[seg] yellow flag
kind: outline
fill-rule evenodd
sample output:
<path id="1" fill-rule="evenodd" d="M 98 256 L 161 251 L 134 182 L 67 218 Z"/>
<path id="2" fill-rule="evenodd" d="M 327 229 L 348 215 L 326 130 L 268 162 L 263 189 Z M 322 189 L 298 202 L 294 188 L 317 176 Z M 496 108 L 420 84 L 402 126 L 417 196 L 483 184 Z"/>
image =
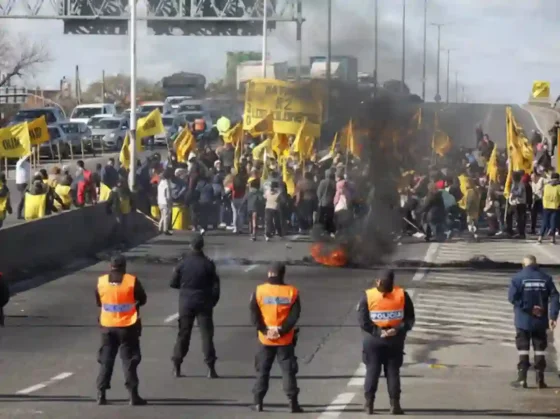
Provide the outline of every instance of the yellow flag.
<path id="1" fill-rule="evenodd" d="M 272 142 L 270 138 L 268 138 L 265 140 L 257 146 L 253 148 L 252 152 L 253 160 L 258 160 L 263 161 L 263 157 L 265 152 L 265 150 L 270 150 L 271 146 L 271 142 Z"/>
<path id="2" fill-rule="evenodd" d="M 276 153 L 277 158 L 283 155 L 289 155 L 289 139 L 287 135 L 283 134 L 275 133 L 275 134 L 272 140 L 271 147 L 273 152 Z"/>
<path id="3" fill-rule="evenodd" d="M 462 197 L 458 202 L 458 206 L 464 210 L 465 208 L 466 210 L 467 200 L 468 178 L 468 176 L 461 174 L 458 178 L 460 185 L 460 190 L 463 196 Z"/>
<path id="4" fill-rule="evenodd" d="M 130 140 L 129 134 L 127 131 L 127 133 L 124 140 L 123 141 L 122 146 L 119 157 L 119 160 L 122 166 L 123 167 L 128 170 L 130 169 L 131 160 L 130 159 L 130 148 L 129 150 Z"/>
<path id="5" fill-rule="evenodd" d="M 274 123 L 273 112 L 269 112 L 264 118 L 259 121 L 253 126 L 248 129 L 249 133 L 253 136 L 256 136 L 262 134 L 270 133 L 274 132 Z"/>
<path id="6" fill-rule="evenodd" d="M 237 123 L 234 127 L 230 129 L 222 135 L 222 136 L 224 143 L 231 143 L 235 145 L 240 139 L 243 135 L 243 127 L 242 123 Z"/>
<path id="7" fill-rule="evenodd" d="M 432 148 L 436 154 L 443 157 L 451 150 L 452 144 L 450 137 L 444 132 L 438 129 L 434 132 L 432 140 Z"/>
<path id="8" fill-rule="evenodd" d="M 338 138 L 338 132 L 336 132 L 332 143 L 330 147 L 330 154 L 333 158 L 334 157 L 336 153 L 336 149 Z"/>
<path id="9" fill-rule="evenodd" d="M 243 147 L 244 139 L 242 135 L 240 139 L 235 145 L 234 154 L 234 167 L 236 171 L 236 173 L 239 173 L 239 166 L 243 151 Z"/>
<path id="10" fill-rule="evenodd" d="M 157 107 L 156 109 L 146 116 L 138 120 L 136 134 L 136 146 L 138 151 L 143 151 L 142 138 L 154 136 L 165 132 L 165 130 L 162 119 L 162 115 Z"/>
<path id="11" fill-rule="evenodd" d="M 342 142 L 345 144 L 345 149 L 351 154 L 356 157 L 360 157 L 360 151 L 357 145 L 354 133 L 353 122 L 351 119 L 344 133 L 345 137 Z"/>
<path id="12" fill-rule="evenodd" d="M 292 145 L 292 151 L 298 154 L 300 161 L 306 160 L 310 158 L 313 153 L 314 137 L 310 136 L 309 126 L 306 117 L 304 117 L 297 134 Z"/>
<path id="13" fill-rule="evenodd" d="M 24 123 L 0 129 L 0 157 L 14 158 L 18 158 L 29 155 L 31 152 L 31 146 L 28 125 L 26 122 Z"/>
<path id="14" fill-rule="evenodd" d="M 99 202 L 103 202 L 108 200 L 111 192 L 111 190 L 106 184 L 102 183 L 100 183 L 100 189 L 99 198 Z"/>
<path id="15" fill-rule="evenodd" d="M 504 188 L 504 196 L 507 200 L 509 197 L 512 184 L 513 168 L 511 161 L 509 161 L 508 167 L 508 171 L 506 180 Z"/>
<path id="16" fill-rule="evenodd" d="M 174 144 L 176 149 L 177 161 L 183 163 L 187 161 L 189 153 L 195 148 L 196 144 L 196 140 L 191 132 L 188 128 L 184 128 L 176 139 L 175 138 Z"/>
<path id="17" fill-rule="evenodd" d="M 31 144 L 33 146 L 37 146 L 50 140 L 50 136 L 48 130 L 48 128 L 45 117 L 44 115 L 27 123 L 28 127 Z"/>
<path id="18" fill-rule="evenodd" d="M 498 172 L 499 170 L 497 152 L 497 146 L 495 145 L 487 165 L 487 174 L 489 178 L 490 181 L 494 182 L 498 182 Z"/>
<path id="19" fill-rule="evenodd" d="M 546 81 L 534 81 L 532 90 L 532 94 L 533 98 L 549 98 L 550 96 L 550 83 Z"/>
<path id="20" fill-rule="evenodd" d="M 285 182 L 288 195 L 293 196 L 295 192 L 295 183 L 293 175 L 289 169 L 288 168 L 288 159 L 284 157 L 282 164 L 282 177 L 284 182 Z"/>

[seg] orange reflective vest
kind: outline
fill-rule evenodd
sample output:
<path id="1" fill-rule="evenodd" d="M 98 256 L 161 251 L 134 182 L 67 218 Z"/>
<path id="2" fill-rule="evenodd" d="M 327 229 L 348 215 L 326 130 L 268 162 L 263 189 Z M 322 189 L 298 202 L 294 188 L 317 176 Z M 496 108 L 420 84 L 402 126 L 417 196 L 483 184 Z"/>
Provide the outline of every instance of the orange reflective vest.
<path id="1" fill-rule="evenodd" d="M 298 297 L 298 289 L 290 285 L 277 285 L 268 283 L 257 286 L 255 298 L 262 315 L 263 321 L 267 327 L 280 327 L 287 318 L 293 305 Z M 275 340 L 269 340 L 266 335 L 259 331 L 259 340 L 263 345 L 270 346 L 285 346 L 291 344 L 293 341 L 295 330 L 291 330 L 286 334 Z"/>
<path id="2" fill-rule="evenodd" d="M 99 277 L 97 287 L 101 302 L 100 325 L 104 327 L 126 327 L 134 325 L 138 321 L 138 316 L 134 294 L 134 290 L 136 281 L 136 277 L 129 274 L 125 274 L 121 283 L 109 283 L 109 274 Z"/>
<path id="3" fill-rule="evenodd" d="M 404 289 L 395 286 L 391 293 L 383 294 L 375 288 L 366 290 L 367 302 L 371 321 L 377 326 L 381 328 L 393 328 L 399 326 L 402 322 L 404 318 L 405 294 Z"/>

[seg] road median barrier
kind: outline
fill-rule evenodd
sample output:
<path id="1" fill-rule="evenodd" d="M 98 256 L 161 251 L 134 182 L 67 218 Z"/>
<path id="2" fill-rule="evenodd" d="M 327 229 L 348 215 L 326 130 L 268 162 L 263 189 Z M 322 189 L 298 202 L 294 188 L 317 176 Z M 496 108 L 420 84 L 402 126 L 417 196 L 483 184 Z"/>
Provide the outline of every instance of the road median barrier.
<path id="1" fill-rule="evenodd" d="M 53 215 L 22 224 L 0 229 L 0 270 L 10 282 L 28 279 L 45 272 L 63 268 L 77 259 L 95 257 L 96 253 L 113 246 L 116 228 L 116 217 L 106 214 L 106 204 L 103 203 Z M 127 230 L 127 238 L 130 245 L 134 246 L 150 239 L 158 234 L 157 227 L 152 219 L 139 212 L 129 214 Z"/>

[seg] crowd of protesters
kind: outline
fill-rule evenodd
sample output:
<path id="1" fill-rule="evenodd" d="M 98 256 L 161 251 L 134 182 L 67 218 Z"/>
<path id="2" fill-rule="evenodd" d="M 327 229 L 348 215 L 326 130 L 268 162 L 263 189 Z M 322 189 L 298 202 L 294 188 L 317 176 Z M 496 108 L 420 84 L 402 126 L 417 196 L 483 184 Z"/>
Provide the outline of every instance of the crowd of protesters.
<path id="1" fill-rule="evenodd" d="M 476 131 L 477 147 L 471 150 L 460 148 L 452 151 L 436 164 L 431 166 L 425 173 L 407 172 L 403 174 L 400 190 L 403 225 L 402 234 L 431 240 L 442 241 L 457 235 L 465 235 L 474 240 L 479 240 L 482 227 L 487 236 L 504 236 L 517 239 L 526 239 L 528 234 L 534 235 L 539 243 L 549 234 L 554 243 L 560 221 L 557 216 L 560 206 L 560 183 L 552 157 L 556 147 L 560 122 L 556 122 L 547 137 L 534 130 L 530 140 L 534 154 L 532 172 L 514 171 L 511 177 L 511 187 L 505 192 L 508 160 L 505 150 L 498 152 L 498 172 L 497 181 L 489 181 L 487 165 L 495 145 L 479 126 Z"/>

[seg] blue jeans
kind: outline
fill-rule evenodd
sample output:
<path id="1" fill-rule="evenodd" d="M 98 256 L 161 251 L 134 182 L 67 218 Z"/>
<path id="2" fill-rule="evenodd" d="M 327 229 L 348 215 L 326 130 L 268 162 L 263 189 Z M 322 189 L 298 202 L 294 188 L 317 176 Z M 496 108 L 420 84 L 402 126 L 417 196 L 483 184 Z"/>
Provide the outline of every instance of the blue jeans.
<path id="1" fill-rule="evenodd" d="M 540 235 L 541 237 L 545 235 L 547 231 L 550 231 L 553 236 L 558 228 L 558 210 L 552 209 L 543 209 L 542 217 L 543 217 Z"/>

